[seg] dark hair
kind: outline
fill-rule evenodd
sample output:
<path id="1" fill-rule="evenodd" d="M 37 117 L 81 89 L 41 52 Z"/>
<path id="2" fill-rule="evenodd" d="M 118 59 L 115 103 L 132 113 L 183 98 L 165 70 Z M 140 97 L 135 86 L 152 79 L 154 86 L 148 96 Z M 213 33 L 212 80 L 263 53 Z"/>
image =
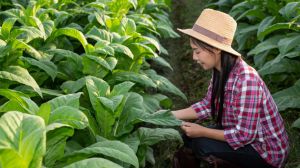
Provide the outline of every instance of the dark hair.
<path id="1" fill-rule="evenodd" d="M 221 68 L 219 72 L 215 67 L 213 70 L 212 89 L 211 100 L 211 113 L 213 118 L 216 122 L 217 126 L 222 128 L 222 121 L 223 109 L 224 99 L 225 87 L 230 73 L 235 64 L 237 58 L 238 57 L 234 55 L 229 53 L 222 50 L 221 53 Z M 191 41 L 196 45 L 210 52 L 214 53 L 213 50 L 215 47 L 209 45 L 203 42 L 191 37 Z M 215 102 L 217 101 L 218 103 Z"/>

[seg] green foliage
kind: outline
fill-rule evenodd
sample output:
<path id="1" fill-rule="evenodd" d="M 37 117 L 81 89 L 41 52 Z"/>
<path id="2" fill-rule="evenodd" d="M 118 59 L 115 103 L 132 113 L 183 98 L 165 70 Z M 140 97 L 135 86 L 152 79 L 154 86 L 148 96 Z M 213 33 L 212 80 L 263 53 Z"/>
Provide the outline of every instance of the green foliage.
<path id="1" fill-rule="evenodd" d="M 106 159 L 98 158 L 89 158 L 91 159 L 87 159 L 80 161 L 74 163 L 64 167 L 65 168 L 79 168 L 83 167 L 96 168 L 105 168 L 109 167 L 118 168 L 122 168 L 121 166 L 113 162 Z"/>
<path id="2" fill-rule="evenodd" d="M 40 117 L 22 113 L 14 111 L 12 111 L 3 115 L 0 120 L 0 155 L 0 163 L 1 167 L 28 167 L 30 168 L 41 167 L 42 163 L 42 158 L 45 153 L 46 149 L 46 136 L 45 125 L 43 121 Z"/>
<path id="3" fill-rule="evenodd" d="M 300 101 L 300 80 L 298 80 L 295 84 L 294 86 L 288 88 L 278 92 L 273 95 L 274 99 L 276 100 L 276 104 L 278 105 L 280 111 L 287 110 L 285 109 L 292 108 L 300 108 L 299 99 Z"/>
<path id="4" fill-rule="evenodd" d="M 167 68 L 172 69 L 169 63 L 159 56 L 167 53 L 157 38 L 179 37 L 174 31 L 168 15 L 170 1 L 161 0 L 157 1 L 117 0 L 110 1 L 104 0 L 66 0 L 62 1 L 30 0 L 17 1 L 13 0 L 0 2 L 0 103 L 0 122 L 5 123 L 0 125 L 4 135 L 10 132 L 10 127 L 15 125 L 20 126 L 12 136 L 1 136 L 0 146 L 15 142 L 4 138 L 16 138 L 29 137 L 21 147 L 27 149 L 19 151 L 17 143 L 10 147 L 0 148 L 1 167 L 10 167 L 13 161 L 14 167 L 83 167 L 87 166 L 98 167 L 146 167 L 146 159 L 154 163 L 152 145 L 169 138 L 180 141 L 179 133 L 173 129 L 159 129 L 158 126 L 178 126 L 181 122 L 175 119 L 169 110 L 161 110 L 165 108 L 171 108 L 173 102 L 163 93 L 171 93 L 186 100 L 185 95 L 168 80 L 155 72 L 149 64 L 153 61 Z M 18 131 L 25 131 L 22 137 Z M 14 120 L 7 116 L 16 116 Z M 36 147 L 37 142 L 44 143 Z M 140 129 L 142 126 L 152 127 Z M 152 135 L 145 134 L 152 131 Z"/>
<path id="5" fill-rule="evenodd" d="M 99 142 L 85 148 L 68 154 L 64 156 L 61 160 L 63 160 L 68 164 L 75 162 L 75 161 L 82 160 L 89 157 L 99 155 L 109 156 L 110 157 L 132 165 L 137 168 L 139 167 L 138 160 L 136 156 L 134 151 L 127 145 L 121 142 L 117 141 L 110 141 L 107 140 Z"/>

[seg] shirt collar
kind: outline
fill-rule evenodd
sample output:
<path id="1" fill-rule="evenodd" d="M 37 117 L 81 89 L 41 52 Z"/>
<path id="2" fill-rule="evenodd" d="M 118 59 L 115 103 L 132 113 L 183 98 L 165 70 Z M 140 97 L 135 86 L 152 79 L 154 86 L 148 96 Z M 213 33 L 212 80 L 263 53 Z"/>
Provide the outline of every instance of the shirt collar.
<path id="1" fill-rule="evenodd" d="M 241 58 L 237 58 L 236 62 L 232 70 L 231 69 L 231 73 L 236 74 L 236 75 L 239 74 L 239 70 L 243 63 L 243 60 Z"/>

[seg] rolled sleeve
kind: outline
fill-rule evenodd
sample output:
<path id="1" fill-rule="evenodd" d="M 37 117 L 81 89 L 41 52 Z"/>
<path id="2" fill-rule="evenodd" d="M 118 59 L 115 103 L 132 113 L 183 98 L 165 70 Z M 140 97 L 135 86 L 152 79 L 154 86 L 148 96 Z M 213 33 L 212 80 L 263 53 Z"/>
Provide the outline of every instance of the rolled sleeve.
<path id="1" fill-rule="evenodd" d="M 196 111 L 199 121 L 200 120 L 202 120 L 207 118 L 211 116 L 211 103 L 210 103 L 212 88 L 212 80 L 209 85 L 207 93 L 205 97 L 200 101 L 190 106 Z"/>
<path id="2" fill-rule="evenodd" d="M 240 79 L 236 87 L 236 93 L 233 99 L 233 106 L 234 112 L 237 117 L 237 122 L 236 126 L 227 128 L 224 129 L 224 135 L 225 139 L 231 147 L 235 150 L 248 144 L 252 142 L 256 138 L 257 134 L 257 129 L 259 122 L 259 116 L 260 108 L 262 97 L 262 88 L 259 82 L 250 78 L 251 79 Z"/>

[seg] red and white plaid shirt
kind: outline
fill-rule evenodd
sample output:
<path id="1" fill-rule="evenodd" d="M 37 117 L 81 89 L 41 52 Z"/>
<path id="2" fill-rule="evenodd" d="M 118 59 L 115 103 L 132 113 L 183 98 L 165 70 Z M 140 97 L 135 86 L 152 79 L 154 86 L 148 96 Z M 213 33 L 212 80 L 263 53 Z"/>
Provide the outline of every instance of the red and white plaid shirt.
<path id="1" fill-rule="evenodd" d="M 258 74 L 255 69 L 254 69 L 241 59 L 238 59 L 230 74 L 225 88 L 224 103 L 224 108 L 222 120 L 222 125 L 224 129 L 224 136 L 229 145 L 235 150 L 248 144 L 251 144 L 252 146 L 260 155 L 264 159 L 270 164 L 276 167 L 282 167 L 287 156 L 289 148 L 288 137 L 284 127 L 284 122 L 278 111 L 277 107 L 268 89 L 263 81 Z M 202 101 L 196 103 L 191 106 L 197 113 L 200 120 L 211 117 L 211 107 L 210 103 L 211 95 L 211 83 L 206 96 Z"/>

